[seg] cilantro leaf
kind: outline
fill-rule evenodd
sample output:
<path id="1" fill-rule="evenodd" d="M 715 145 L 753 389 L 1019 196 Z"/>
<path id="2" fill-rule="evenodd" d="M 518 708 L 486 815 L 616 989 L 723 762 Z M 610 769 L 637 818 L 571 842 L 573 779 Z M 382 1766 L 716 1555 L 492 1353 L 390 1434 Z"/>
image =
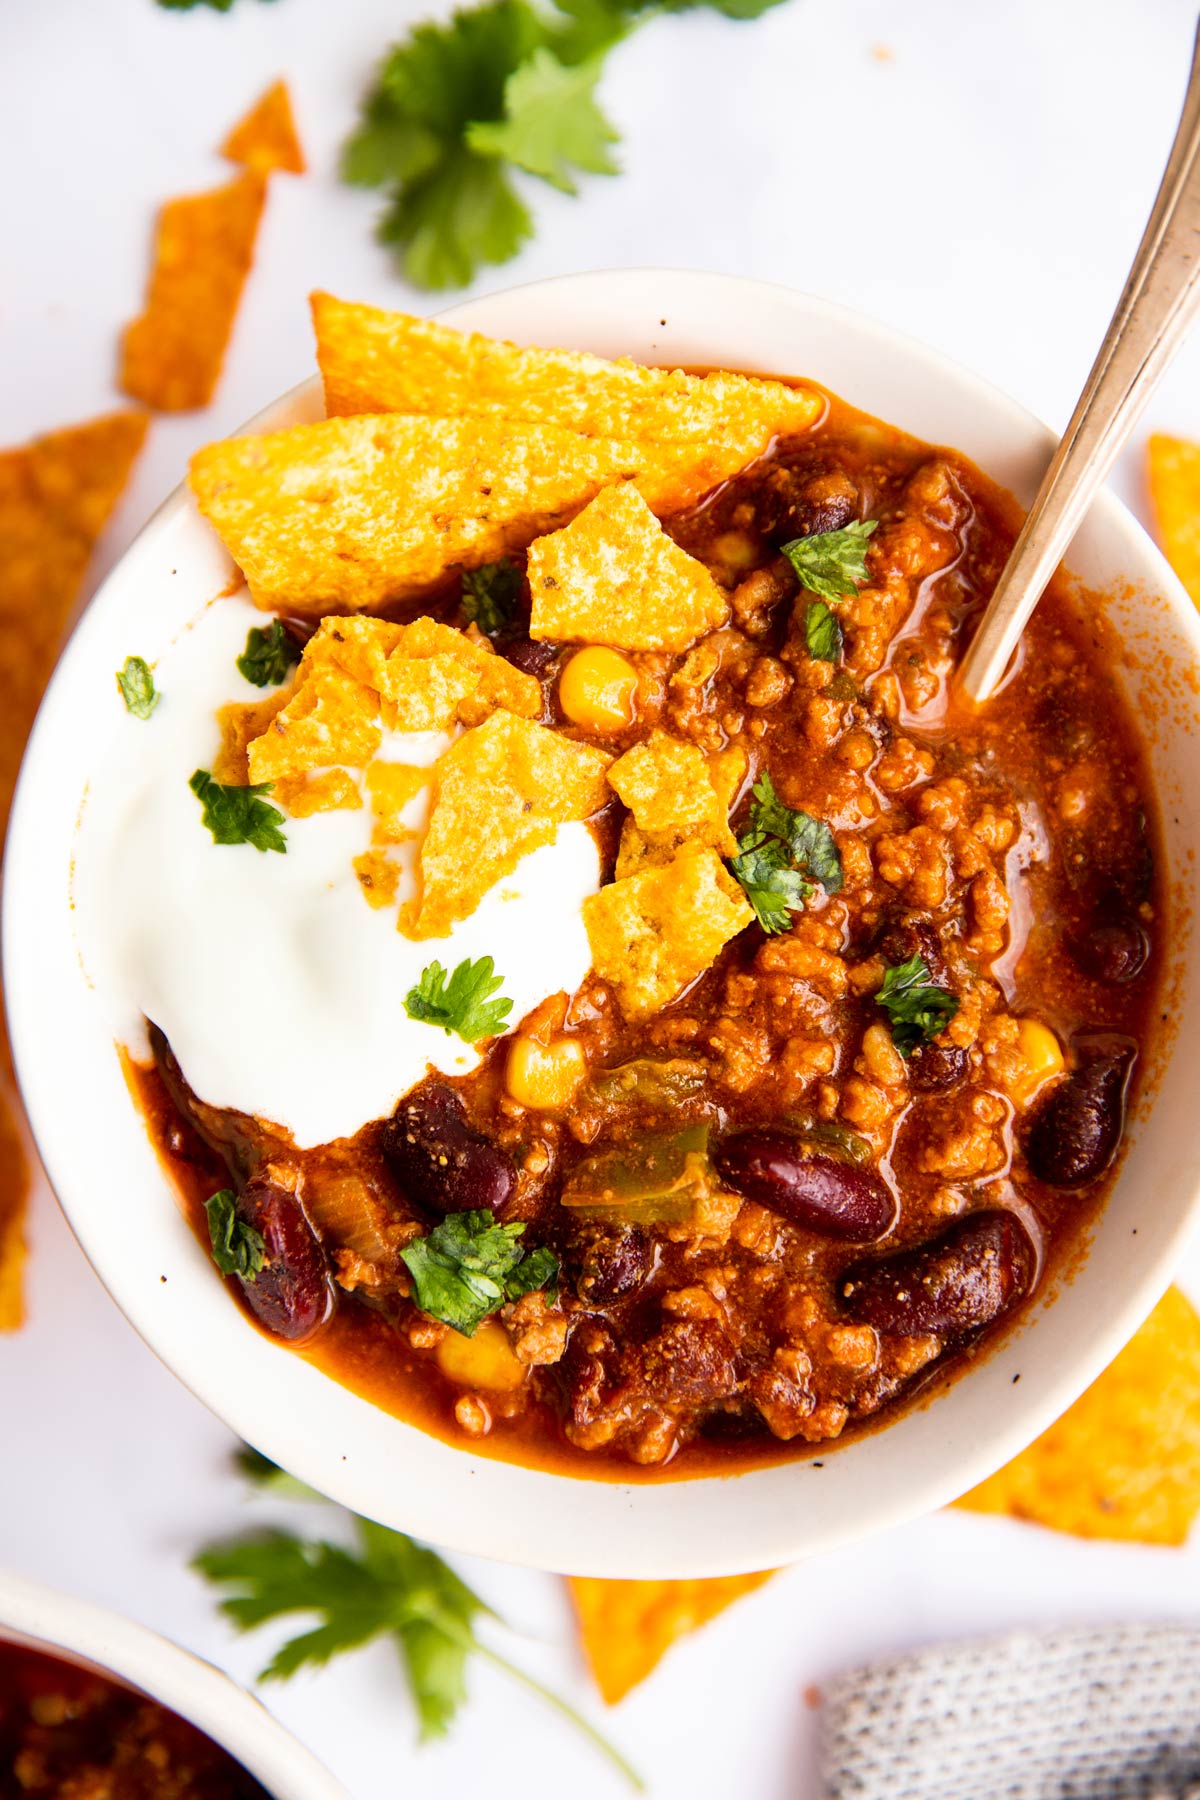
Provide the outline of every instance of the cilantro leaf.
<path id="1" fill-rule="evenodd" d="M 149 719 L 161 697 L 155 687 L 153 675 L 149 666 L 141 657 L 130 655 L 127 659 L 122 669 L 116 673 L 116 681 L 127 710 L 136 717 L 143 720 Z"/>
<path id="2" fill-rule="evenodd" d="M 816 599 L 808 603 L 805 615 L 805 634 L 807 650 L 814 659 L 835 663 L 840 659 L 843 646 L 843 635 L 841 625 L 824 600 Z"/>
<path id="3" fill-rule="evenodd" d="M 752 789 L 752 803 L 747 829 L 739 839 L 738 853 L 730 862 L 731 871 L 742 885 L 763 929 L 770 935 L 788 928 L 791 913 L 802 909 L 815 883 L 820 883 L 830 895 L 839 892 L 844 882 L 841 858 L 829 826 L 803 811 L 790 808 L 778 797 L 769 773 L 764 772 Z"/>
<path id="4" fill-rule="evenodd" d="M 620 172 L 607 147 L 619 137 L 595 100 L 595 88 L 602 72 L 603 58 L 599 55 L 574 66 L 566 66 L 548 49 L 541 47 L 509 77 L 505 87 L 505 119 L 469 125 L 466 136 L 470 149 L 506 159 L 569 195 L 578 192 L 571 170 L 597 174 L 614 174 Z"/>
<path id="5" fill-rule="evenodd" d="M 307 1614 L 316 1624 L 283 1643 L 262 1674 L 261 1680 L 287 1679 L 299 1669 L 323 1666 L 340 1654 L 379 1639 L 390 1639 L 399 1654 L 416 1708 L 422 1742 L 446 1734 L 467 1696 L 466 1672 L 471 1656 L 481 1656 L 536 1693 L 576 1725 L 637 1790 L 643 1784 L 615 1748 L 563 1700 L 492 1649 L 478 1634 L 478 1623 L 497 1616 L 435 1551 L 383 1526 L 353 1516 L 354 1548 L 275 1530 L 208 1547 L 194 1559 L 192 1567 L 223 1594 L 221 1609 L 238 1630 L 247 1631 L 272 1621 Z"/>
<path id="6" fill-rule="evenodd" d="M 484 264 L 507 262 L 533 234 L 532 216 L 518 197 L 499 160 L 458 148 L 441 156 L 429 172 L 399 191 L 379 222 L 378 241 L 401 251 L 404 274 L 415 286 L 433 291 L 469 285 Z"/>
<path id="7" fill-rule="evenodd" d="M 854 522 L 841 529 L 795 539 L 782 545 L 782 552 L 789 560 L 802 585 L 822 599 L 830 602 L 852 595 L 867 575 L 866 558 L 867 542 L 877 527 L 877 521 Z"/>
<path id="8" fill-rule="evenodd" d="M 511 562 L 504 560 L 464 572 L 462 579 L 462 608 L 468 620 L 489 636 L 497 636 L 513 618 L 523 579 L 520 570 Z"/>
<path id="9" fill-rule="evenodd" d="M 300 660 L 301 652 L 299 647 L 277 619 L 267 628 L 253 627 L 249 630 L 244 651 L 236 660 L 236 666 L 245 678 L 258 688 L 280 684 L 286 679 L 289 669 Z"/>
<path id="10" fill-rule="evenodd" d="M 418 985 L 409 991 L 404 1003 L 408 1016 L 414 1020 L 442 1026 L 448 1035 L 453 1031 L 468 1043 L 497 1034 L 512 1008 L 512 1001 L 506 997 L 491 998 L 503 984 L 503 977 L 495 975 L 493 958 L 486 956 L 474 961 L 463 959 L 448 977 L 440 962 L 434 961 L 423 970 Z"/>
<path id="11" fill-rule="evenodd" d="M 526 1253 L 519 1241 L 525 1232 L 525 1223 L 500 1224 L 489 1210 L 449 1214 L 431 1232 L 408 1245 L 400 1254 L 414 1279 L 417 1306 L 423 1311 L 470 1338 L 483 1320 L 506 1302 L 554 1282 L 558 1272 L 558 1259 L 545 1246 Z"/>
<path id="12" fill-rule="evenodd" d="M 209 771 L 196 769 L 188 784 L 202 803 L 202 822 L 211 832 L 215 843 L 219 845 L 250 844 L 261 852 L 272 851 L 286 853 L 286 840 L 280 828 L 284 821 L 284 814 L 259 797 L 271 790 L 273 783 L 244 786 L 224 785 L 214 781 Z"/>
<path id="13" fill-rule="evenodd" d="M 239 1218 L 236 1209 L 236 1195 L 232 1190 L 224 1189 L 213 1194 L 205 1203 L 213 1263 L 224 1276 L 237 1276 L 253 1283 L 265 1262 L 265 1246 L 263 1237 L 255 1228 Z"/>
<path id="14" fill-rule="evenodd" d="M 938 1035 L 953 1019 L 959 1008 L 959 999 L 944 988 L 930 982 L 928 966 L 920 954 L 916 953 L 903 963 L 888 967 L 874 999 L 888 1015 L 894 1044 L 906 1058 L 916 1048 Z"/>

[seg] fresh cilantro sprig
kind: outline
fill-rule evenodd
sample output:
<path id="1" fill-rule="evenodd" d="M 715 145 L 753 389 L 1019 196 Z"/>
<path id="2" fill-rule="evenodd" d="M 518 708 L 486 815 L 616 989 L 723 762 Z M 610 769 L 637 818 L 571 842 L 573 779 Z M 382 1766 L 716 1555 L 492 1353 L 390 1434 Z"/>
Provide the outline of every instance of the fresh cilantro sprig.
<path id="1" fill-rule="evenodd" d="M 268 628 L 250 627 L 244 651 L 236 660 L 236 667 L 247 680 L 257 687 L 282 684 L 291 667 L 300 660 L 301 650 L 277 619 Z"/>
<path id="2" fill-rule="evenodd" d="M 148 720 L 162 697 L 156 689 L 151 669 L 142 657 L 130 655 L 121 670 L 117 672 L 115 678 L 127 710 L 139 719 Z"/>
<path id="3" fill-rule="evenodd" d="M 532 175 L 567 193 L 575 193 L 580 174 L 615 174 L 611 148 L 619 136 L 595 98 L 606 54 L 645 18 L 707 4 L 731 18 L 754 19 L 780 0 L 607 0 L 489 0 L 458 10 L 444 23 L 421 23 L 384 56 L 343 155 L 342 178 L 351 184 L 381 189 L 387 198 L 376 235 L 397 253 L 407 278 L 420 288 L 435 290 L 467 285 L 483 266 L 511 260 L 534 233 L 533 219 L 513 176 Z"/>
<path id="4" fill-rule="evenodd" d="M 877 528 L 878 521 L 870 520 L 853 523 L 838 530 L 801 537 L 784 544 L 782 550 L 803 586 L 827 603 L 851 596 L 867 575 L 866 552 L 868 540 Z"/>
<path id="5" fill-rule="evenodd" d="M 504 560 L 464 572 L 462 579 L 462 606 L 465 617 L 489 637 L 498 635 L 512 621 L 522 586 L 522 573 L 513 563 Z"/>
<path id="6" fill-rule="evenodd" d="M 219 845 L 250 844 L 261 852 L 272 851 L 286 853 L 286 839 L 279 828 L 284 822 L 284 814 L 262 799 L 263 794 L 271 791 L 272 783 L 244 786 L 224 785 L 215 781 L 208 770 L 197 769 L 189 780 L 189 787 L 202 803 L 202 824 L 211 831 L 215 843 Z"/>
<path id="7" fill-rule="evenodd" d="M 840 658 L 843 647 L 843 633 L 839 621 L 823 600 L 815 599 L 808 603 L 805 614 L 805 632 L 806 646 L 811 658 L 836 664 Z"/>
<path id="8" fill-rule="evenodd" d="M 448 976 L 440 963 L 435 960 L 422 971 L 418 985 L 410 990 L 404 1001 L 405 1010 L 411 1019 L 440 1026 L 449 1034 L 457 1033 L 467 1044 L 498 1033 L 512 1009 L 512 1000 L 503 996 L 492 998 L 503 985 L 503 977 L 494 975 L 494 961 L 489 955 L 474 961 L 463 959 Z"/>
<path id="9" fill-rule="evenodd" d="M 763 930 L 772 935 L 789 927 L 792 913 L 801 910 L 818 882 L 830 895 L 839 892 L 843 884 L 842 860 L 829 826 L 801 810 L 791 808 L 781 801 L 766 771 L 753 786 L 750 818 L 729 866 L 743 888 Z"/>
<path id="10" fill-rule="evenodd" d="M 570 1704 L 496 1651 L 479 1632 L 480 1623 L 502 1621 L 436 1552 L 378 1524 L 352 1515 L 353 1547 L 278 1529 L 211 1546 L 194 1559 L 192 1567 L 224 1595 L 220 1608 L 240 1632 L 277 1620 L 308 1614 L 314 1626 L 285 1641 L 263 1671 L 260 1680 L 285 1680 L 301 1669 L 323 1667 L 339 1655 L 378 1640 L 390 1641 L 399 1655 L 417 1712 L 421 1742 L 446 1735 L 467 1697 L 467 1668 L 473 1656 L 487 1661 L 542 1698 L 585 1735 L 638 1792 L 644 1784 L 622 1755 Z M 282 1473 L 252 1452 L 240 1465 L 264 1492 L 290 1498 L 273 1478 Z M 319 1501 L 322 1497 L 300 1484 L 297 1496 Z"/>
<path id="11" fill-rule="evenodd" d="M 526 1251 L 521 1244 L 525 1223 L 500 1224 L 487 1209 L 449 1215 L 423 1237 L 414 1240 L 400 1253 L 413 1278 L 418 1308 L 467 1337 L 473 1336 L 481 1321 L 507 1302 L 554 1283 L 558 1273 L 558 1258 L 545 1246 Z"/>
<path id="12" fill-rule="evenodd" d="M 953 1019 L 959 1008 L 959 999 L 945 989 L 931 982 L 929 968 L 921 955 L 917 952 L 903 963 L 888 967 L 875 999 L 888 1016 L 895 1045 L 905 1057 L 940 1033 Z"/>
<path id="13" fill-rule="evenodd" d="M 217 12 L 228 13 L 232 8 L 234 0 L 157 0 L 157 5 L 166 10 L 194 10 L 197 6 L 204 5 Z"/>
<path id="14" fill-rule="evenodd" d="M 224 1189 L 213 1194 L 205 1203 L 213 1263 L 223 1275 L 240 1277 L 253 1283 L 265 1263 L 265 1242 L 260 1232 L 237 1216 L 236 1195 L 232 1190 Z"/>

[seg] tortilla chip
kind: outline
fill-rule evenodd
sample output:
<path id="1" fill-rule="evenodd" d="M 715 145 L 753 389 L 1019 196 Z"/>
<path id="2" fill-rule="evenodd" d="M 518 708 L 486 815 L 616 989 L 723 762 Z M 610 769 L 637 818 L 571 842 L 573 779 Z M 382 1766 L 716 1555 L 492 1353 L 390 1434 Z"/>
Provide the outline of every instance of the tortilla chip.
<path id="1" fill-rule="evenodd" d="M 604 488 L 567 527 L 535 541 L 529 550 L 528 575 L 532 606 L 530 637 L 561 642 L 581 641 L 635 651 L 685 651 L 699 637 L 728 620 L 729 601 L 702 563 L 691 557 L 667 536 L 635 485 L 624 483 Z"/>
<path id="2" fill-rule="evenodd" d="M 391 415 L 334 419 L 263 435 L 230 439 L 208 446 L 192 458 L 189 481 L 199 506 L 247 577 L 253 599 L 264 608 L 312 615 L 362 610 L 419 593 L 450 571 L 496 561 L 564 523 L 609 483 L 636 477 L 649 505 L 662 512 L 688 505 L 711 486 L 708 452 L 702 448 L 609 441 L 546 426 L 487 420 Z"/>
<path id="3" fill-rule="evenodd" d="M 634 745 L 613 764 L 608 773 L 609 783 L 632 814 L 641 831 L 652 834 L 707 830 L 713 833 L 728 832 L 726 813 L 713 782 L 707 760 L 695 745 L 656 728 L 645 741 Z M 735 846 L 729 833 L 730 850 Z"/>
<path id="4" fill-rule="evenodd" d="M 263 175 L 278 171 L 300 174 L 306 172 L 306 163 L 296 130 L 289 89 L 282 79 L 272 84 L 260 97 L 247 114 L 231 129 L 220 148 L 220 154 L 227 160 Z"/>
<path id="5" fill-rule="evenodd" d="M 747 757 L 741 746 L 732 746 L 702 761 L 706 780 L 713 796 L 692 821 L 658 829 L 644 829 L 634 814 L 623 822 L 614 876 L 619 880 L 647 865 L 663 865 L 670 862 L 684 842 L 696 841 L 710 845 L 725 857 L 736 851 L 736 839 L 729 826 L 728 819 L 737 793 L 746 775 Z M 680 740 L 669 739 L 673 746 Z"/>
<path id="6" fill-rule="evenodd" d="M 620 1700 L 655 1668 L 667 1651 L 680 1638 L 701 1628 L 742 1596 L 765 1584 L 775 1571 L 722 1578 L 673 1581 L 606 1580 L 576 1577 L 567 1578 L 577 1616 L 583 1649 L 602 1696 L 610 1706 Z"/>
<path id="7" fill-rule="evenodd" d="M 263 733 L 248 746 L 248 764 L 251 781 L 257 784 L 336 765 L 364 768 L 379 749 L 382 739 L 379 698 L 375 692 L 333 663 L 322 659 L 308 660 L 307 649 L 294 691 Z"/>
<path id="8" fill-rule="evenodd" d="M 375 760 L 367 769 L 366 784 L 376 822 L 372 835 L 373 842 L 378 845 L 402 843 L 415 834 L 402 823 L 402 813 L 432 779 L 432 768 L 405 763 Z"/>
<path id="9" fill-rule="evenodd" d="M 246 276 L 251 265 L 265 191 L 265 177 L 249 170 L 220 188 L 166 202 L 159 215 L 145 310 L 123 333 L 119 385 L 129 395 L 160 411 L 185 411 L 207 406 L 216 387 Z"/>
<path id="10" fill-rule="evenodd" d="M 23 748 L 64 632 L 83 585 L 92 548 L 123 489 L 147 429 L 146 415 L 124 410 L 36 439 L 28 445 L 0 453 L 0 840 L 5 830 Z M 11 1054 L 0 1013 L 0 1330 L 15 1329 L 21 1321 L 20 1279 L 24 1252 L 23 1220 L 30 1175 L 12 1076 Z"/>
<path id="11" fill-rule="evenodd" d="M 217 709 L 217 719 L 222 735 L 222 743 L 212 766 L 213 779 L 227 785 L 248 785 L 250 781 L 248 746 L 262 734 L 291 698 L 292 689 L 282 688 L 276 692 L 256 701 L 231 703 Z"/>
<path id="12" fill-rule="evenodd" d="M 665 866 L 650 865 L 612 883 L 584 901 L 583 914 L 596 972 L 613 986 L 623 1013 L 634 1022 L 654 1015 L 711 964 L 723 946 L 754 919 L 742 891 L 712 848 L 694 842 L 685 844 Z"/>
<path id="13" fill-rule="evenodd" d="M 1200 1317 L 1179 1288 L 1172 1288 L 1119 1356 L 1074 1405 L 1021 1455 L 957 1502 L 959 1507 L 980 1512 L 1003 1513 L 1077 1536 L 1172 1546 L 1183 1545 L 1200 1509 Z"/>
<path id="14" fill-rule="evenodd" d="M 608 794 L 604 778 L 610 759 L 604 752 L 502 710 L 475 729 L 466 731 L 436 763 L 433 774 L 433 803 L 421 853 L 422 897 L 412 934 L 418 937 L 440 936 L 474 910 L 485 893 L 531 851 L 553 840 L 561 823 L 587 818 L 604 804 Z"/>
<path id="15" fill-rule="evenodd" d="M 401 873 L 400 865 L 387 856 L 383 849 L 373 848 L 354 858 L 353 866 L 364 896 L 373 908 L 380 909 L 394 903 L 397 895 Z"/>
<path id="16" fill-rule="evenodd" d="M 1159 435 L 1150 437 L 1148 452 L 1149 483 L 1160 543 L 1167 557 L 1195 603 L 1200 607 L 1200 444 Z"/>
<path id="17" fill-rule="evenodd" d="M 354 779 L 345 769 L 332 768 L 314 774 L 285 776 L 272 783 L 270 799 L 295 817 L 301 818 L 332 810 L 360 810 L 363 804 L 362 795 Z"/>
<path id="18" fill-rule="evenodd" d="M 594 437 L 643 440 L 708 447 L 715 467 L 729 474 L 765 452 L 774 436 L 807 433 L 824 413 L 824 401 L 814 392 L 725 371 L 699 376 L 563 350 L 528 349 L 473 333 L 462 333 L 428 319 L 346 302 L 320 291 L 311 296 L 317 347 L 329 416 L 388 412 L 491 416 L 566 428 Z"/>

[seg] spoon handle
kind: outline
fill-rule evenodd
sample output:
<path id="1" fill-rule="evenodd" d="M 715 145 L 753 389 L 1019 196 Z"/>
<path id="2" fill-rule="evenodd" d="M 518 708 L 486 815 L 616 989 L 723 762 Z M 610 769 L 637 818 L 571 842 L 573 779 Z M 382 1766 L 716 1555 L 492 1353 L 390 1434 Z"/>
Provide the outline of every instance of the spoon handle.
<path id="1" fill-rule="evenodd" d="M 1150 219 L 1112 322 L 1074 413 L 1052 459 L 958 674 L 962 692 L 977 705 L 987 700 L 1004 675 L 1024 627 L 1141 412 L 1200 309 L 1200 35 L 1199 31 L 1181 120 Z"/>

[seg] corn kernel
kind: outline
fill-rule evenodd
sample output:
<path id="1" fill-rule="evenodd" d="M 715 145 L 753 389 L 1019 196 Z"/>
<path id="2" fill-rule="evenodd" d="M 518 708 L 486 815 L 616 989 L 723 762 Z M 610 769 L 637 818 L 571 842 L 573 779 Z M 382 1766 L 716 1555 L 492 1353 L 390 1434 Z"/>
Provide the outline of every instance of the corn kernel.
<path id="1" fill-rule="evenodd" d="M 634 697 L 637 686 L 637 672 L 629 661 L 613 649 L 603 646 L 588 646 L 575 653 L 566 664 L 559 679 L 558 698 L 563 711 L 573 723 L 598 732 L 616 732 L 631 724 L 634 716 Z"/>
<path id="2" fill-rule="evenodd" d="M 1023 1018 L 1018 1022 L 1017 1044 L 1026 1067 L 1017 1087 L 1016 1097 L 1020 1103 L 1027 1104 L 1047 1081 L 1062 1073 L 1066 1062 L 1056 1035 L 1037 1018 Z"/>
<path id="3" fill-rule="evenodd" d="M 485 1319 L 470 1339 L 454 1330 L 448 1331 L 437 1347 L 435 1354 L 438 1365 L 445 1376 L 463 1387 L 494 1392 L 510 1392 L 520 1387 L 526 1379 L 526 1369 L 512 1351 L 506 1333 L 495 1319 Z"/>
<path id="4" fill-rule="evenodd" d="M 567 1037 L 544 1043 L 523 1033 L 514 1039 L 509 1050 L 506 1068 L 506 1085 L 509 1095 L 522 1106 L 543 1113 L 561 1112 L 569 1106 L 586 1076 L 587 1069 L 585 1052 L 578 1039 Z"/>

